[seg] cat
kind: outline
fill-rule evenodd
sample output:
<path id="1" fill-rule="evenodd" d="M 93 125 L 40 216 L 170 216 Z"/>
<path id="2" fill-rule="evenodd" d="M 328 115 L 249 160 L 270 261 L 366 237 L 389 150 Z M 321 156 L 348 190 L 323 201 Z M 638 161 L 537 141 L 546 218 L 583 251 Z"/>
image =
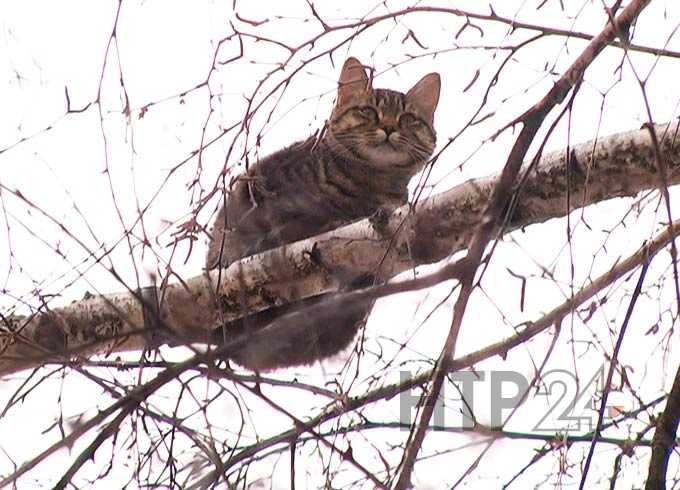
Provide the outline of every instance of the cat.
<path id="1" fill-rule="evenodd" d="M 371 216 L 378 211 L 390 210 L 407 203 L 409 180 L 424 167 L 435 148 L 436 136 L 433 126 L 434 113 L 438 103 L 441 83 L 439 73 L 427 74 L 405 94 L 387 89 L 372 89 L 372 80 L 356 57 L 345 60 L 340 76 L 336 102 L 323 135 L 296 143 L 260 160 L 238 179 L 228 194 L 226 204 L 219 211 L 212 229 L 206 263 L 206 270 L 227 266 L 244 257 L 319 234 L 356 220 Z M 338 353 L 348 347 L 367 317 L 368 311 L 356 312 L 335 312 L 319 326 L 311 325 L 301 334 L 251 343 L 229 357 L 237 363 L 256 372 L 312 363 Z M 282 314 L 324 300 L 322 295 L 290 305 L 273 308 L 225 325 L 227 332 L 237 334 L 263 327 Z M 374 280 L 369 277 L 354 278 L 347 287 L 368 286 Z"/>

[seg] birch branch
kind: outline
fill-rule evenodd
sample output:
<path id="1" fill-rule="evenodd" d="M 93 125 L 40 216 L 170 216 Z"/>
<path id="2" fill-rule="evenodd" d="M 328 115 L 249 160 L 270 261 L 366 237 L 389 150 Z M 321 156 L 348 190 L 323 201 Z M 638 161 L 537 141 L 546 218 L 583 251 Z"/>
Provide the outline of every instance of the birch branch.
<path id="1" fill-rule="evenodd" d="M 44 362 L 153 347 L 172 338 L 175 342 L 196 341 L 228 321 L 259 311 L 338 289 L 337 271 L 349 271 L 353 274 L 372 273 L 385 280 L 419 265 L 437 262 L 465 247 L 499 175 L 470 180 L 447 191 L 419 202 L 412 211 L 409 206 L 400 207 L 382 226 L 375 226 L 368 218 L 328 233 L 247 258 L 224 269 L 197 276 L 178 284 L 168 284 L 157 292 L 155 288 L 86 298 L 62 308 L 47 309 L 33 316 L 3 319 L 4 328 L 0 335 L 0 375 L 38 366 Z M 564 150 L 545 155 L 525 179 L 503 233 L 563 216 L 575 209 L 613 198 L 635 195 L 658 185 L 653 142 L 647 127 L 617 134 L 574 146 L 568 155 Z M 680 184 L 680 142 L 676 141 L 679 125 L 674 122 L 655 126 L 661 154 L 665 160 L 669 185 Z M 566 197 L 567 187 L 570 191 L 569 208 Z M 528 161 L 521 172 L 528 171 Z"/>

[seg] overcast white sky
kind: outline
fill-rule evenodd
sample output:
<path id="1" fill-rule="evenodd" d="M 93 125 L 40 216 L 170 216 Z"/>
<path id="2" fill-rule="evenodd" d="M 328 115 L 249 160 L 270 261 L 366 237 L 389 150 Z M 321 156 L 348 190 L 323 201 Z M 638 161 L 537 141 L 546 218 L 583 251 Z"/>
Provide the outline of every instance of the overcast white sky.
<path id="1" fill-rule="evenodd" d="M 244 149 L 252 160 L 305 137 L 321 127 L 332 106 L 339 67 L 349 54 L 376 68 L 375 85 L 405 91 L 426 73 L 438 70 L 444 83 L 435 121 L 440 145 L 458 133 L 474 112 L 506 49 L 531 36 L 525 30 L 510 34 L 506 25 L 479 23 L 485 36 L 472 27 L 455 38 L 464 21 L 453 16 L 425 12 L 378 24 L 338 50 L 307 65 L 274 98 L 265 96 L 303 62 L 345 39 L 349 32 L 333 33 L 297 53 L 286 69 L 267 78 L 254 96 L 255 103 L 265 100 L 246 137 L 230 132 L 196 158 L 187 158 L 203 143 L 243 119 L 246 103 L 268 72 L 288 58 L 289 51 L 271 42 L 245 39 L 244 57 L 226 66 L 219 63 L 239 54 L 238 41 L 223 41 L 235 28 L 295 46 L 320 33 L 305 1 L 236 2 L 237 17 L 230 2 L 123 1 L 114 44 L 110 42 L 118 2 L 46 2 L 17 0 L 0 3 L 0 182 L 9 189 L 18 189 L 35 208 L 6 192 L 0 194 L 0 281 L 6 293 L 0 297 L 0 311 L 26 313 L 41 303 L 34 291 L 55 295 L 49 305 L 60 306 L 85 294 L 120 291 L 125 288 L 105 269 L 92 263 L 87 250 L 111 249 L 108 259 L 128 287 L 147 283 L 149 271 L 166 271 L 165 260 L 184 278 L 199 274 L 206 247 L 203 235 L 190 251 L 185 241 L 172 254 L 171 233 L 193 213 L 199 199 L 214 186 L 230 148 L 235 147 L 228 162 L 238 172 Z M 482 287 L 472 299 L 459 343 L 461 355 L 513 333 L 511 327 L 559 304 L 570 290 L 611 267 L 618 257 L 636 249 L 660 227 L 656 195 L 652 194 L 629 214 L 634 199 L 616 200 L 572 214 L 573 244 L 568 248 L 566 220 L 555 220 L 509 236 L 499 247 Z M 443 154 L 432 175 L 429 192 L 439 192 L 467 179 L 500 169 L 515 136 L 510 130 L 489 142 L 493 133 L 536 102 L 582 49 L 586 42 L 554 37 L 519 52 L 504 71 L 483 112 L 491 116 L 465 132 Z M 608 48 L 588 72 L 571 117 L 560 124 L 546 147 L 553 149 L 639 126 L 647 120 L 644 97 L 628 62 L 622 63 L 622 50 Z M 452 288 L 449 283 L 424 294 L 409 294 L 381 301 L 369 322 L 366 349 L 375 353 L 379 341 L 386 359 L 409 360 L 408 369 L 424 369 L 438 353 L 450 321 L 452 298 L 428 316 Z M 19 464 L 60 436 L 56 429 L 43 434 L 60 414 L 67 417 L 108 404 L 98 387 L 73 374 L 50 381 L 0 419 L 0 446 Z M 679 359 L 661 356 L 660 336 L 672 327 L 665 312 L 673 290 L 664 283 L 654 294 L 642 299 L 631 342 L 624 343 L 621 362 L 636 367 L 630 378 L 649 400 L 669 384 Z M 600 365 L 603 356 L 594 345 L 610 350 L 624 309 L 627 284 L 612 293 L 612 305 L 587 326 L 567 322 L 548 367 L 573 370 L 575 356 L 586 377 Z M 568 1 L 564 13 L 558 1 L 548 1 L 538 12 L 536 2 L 495 1 L 495 13 L 523 21 L 591 33 L 598 33 L 605 20 L 601 1 Z M 646 86 L 646 98 L 656 122 L 678 117 L 678 61 L 633 52 L 630 59 L 641 78 L 654 68 Z M 679 2 L 654 0 L 636 27 L 634 43 L 680 50 L 674 31 L 680 18 Z M 485 457 L 475 488 L 493 488 L 529 460 L 533 443 L 499 440 Z M 420 484 L 436 488 L 457 478 L 484 445 L 469 448 L 422 463 L 416 473 Z M 409 2 L 327 2 L 316 2 L 318 13 L 331 25 L 402 9 Z M 546 336 L 511 354 L 507 361 L 491 360 L 479 369 L 515 369 L 530 376 L 552 338 Z M 279 374 L 319 383 L 337 378 L 347 355 L 320 365 Z M 261 435 L 279 432 L 287 422 L 250 397 Z M 300 412 L 320 405 L 324 400 L 287 392 L 274 395 Z M 527 424 L 536 417 L 536 401 L 519 411 L 507 428 L 527 431 Z M 57 477 L 76 453 L 60 452 L 45 465 L 47 475 Z M 384 363 L 369 355 L 359 364 L 361 381 L 378 370 Z M 370 413 L 382 420 L 398 417 L 397 403 L 383 403 Z M 298 458 L 301 478 L 318 475 L 318 459 Z M 519 283 L 506 269 L 528 276 L 525 311 L 519 309 Z M 4 404 L 28 374 L 20 374 L 0 389 Z M 668 256 L 660 254 L 649 283 L 668 272 Z M 549 459 L 525 481 L 535 483 L 557 463 Z M 660 317 L 667 321 L 658 337 L 641 335 Z M 66 87 L 74 110 L 100 99 L 81 114 L 66 114 Z M 488 13 L 486 3 L 455 2 L 457 7 Z M 220 199 L 214 198 L 198 217 L 208 223 Z M 405 433 L 384 433 L 375 437 L 398 443 Z M 425 446 L 426 454 L 438 446 L 442 436 L 432 435 Z M 0 455 L 0 474 L 11 472 L 11 460 Z M 398 372 L 393 366 L 384 373 L 386 383 L 398 381 Z M 367 444 L 354 446 L 355 454 L 374 455 Z M 168 388 L 158 398 L 172 401 L 177 392 Z M 606 460 L 592 472 L 609 471 L 610 459 Z M 405 37 L 411 29 L 425 49 Z M 225 399 L 220 417 L 234 412 Z M 150 248 L 138 245 L 144 234 L 151 240 Z M 46 211 L 67 233 L 37 211 Z M 409 339 L 406 352 L 397 352 L 403 339 Z M 254 469 L 253 476 L 270 474 L 266 469 Z M 489 415 L 480 401 L 478 417 Z M 359 382 L 351 388 L 359 392 L 367 386 Z M 245 21 L 271 21 L 257 27 Z M 122 237 L 132 227 L 131 243 Z M 167 350 L 168 359 L 183 354 Z M 278 471 L 287 472 L 283 456 Z M 460 442 L 478 442 L 473 435 Z M 519 464 L 512 456 L 525 453 Z"/>

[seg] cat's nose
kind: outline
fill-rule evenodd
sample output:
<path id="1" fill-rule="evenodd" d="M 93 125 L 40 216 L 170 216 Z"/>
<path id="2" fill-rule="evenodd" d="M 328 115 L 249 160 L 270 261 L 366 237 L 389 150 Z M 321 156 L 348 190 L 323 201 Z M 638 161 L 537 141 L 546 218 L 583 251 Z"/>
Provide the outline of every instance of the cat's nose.
<path id="1" fill-rule="evenodd" d="M 385 132 L 387 137 L 389 137 L 391 133 L 395 132 L 398 129 L 394 126 L 387 126 L 383 127 L 383 129 Z"/>

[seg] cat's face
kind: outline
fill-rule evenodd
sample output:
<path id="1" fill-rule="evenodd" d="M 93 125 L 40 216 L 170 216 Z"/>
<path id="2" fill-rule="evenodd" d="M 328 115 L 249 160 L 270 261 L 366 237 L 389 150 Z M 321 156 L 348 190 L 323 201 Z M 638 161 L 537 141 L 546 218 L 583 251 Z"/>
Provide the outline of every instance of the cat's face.
<path id="1" fill-rule="evenodd" d="M 330 134 L 334 143 L 340 145 L 346 152 L 371 165 L 384 168 L 414 165 L 418 166 L 428 159 L 435 147 L 436 137 L 432 124 L 440 89 L 440 77 L 435 72 L 427 75 L 405 94 L 387 89 L 373 89 L 361 64 L 354 58 L 349 58 L 344 64 L 341 74 L 337 101 L 328 128 Z"/>

